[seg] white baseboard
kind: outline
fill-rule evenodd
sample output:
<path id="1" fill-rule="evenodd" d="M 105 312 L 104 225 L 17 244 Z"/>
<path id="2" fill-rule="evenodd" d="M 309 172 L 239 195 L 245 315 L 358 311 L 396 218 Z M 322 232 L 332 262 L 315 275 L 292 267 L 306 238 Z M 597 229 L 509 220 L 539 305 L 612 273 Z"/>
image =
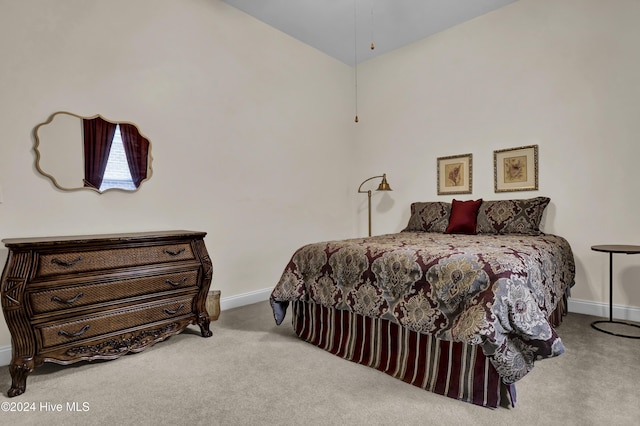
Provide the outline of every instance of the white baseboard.
<path id="1" fill-rule="evenodd" d="M 238 295 L 226 297 L 221 297 L 220 302 L 221 311 L 243 306 L 268 300 L 272 289 L 268 288 Z M 570 298 L 568 302 L 568 308 L 569 312 L 608 318 L 609 316 L 609 305 L 601 303 L 574 299 Z M 640 308 L 636 307 L 618 305 L 614 305 L 613 314 L 615 319 L 640 322 Z M 10 364 L 11 358 L 11 346 L 0 347 L 0 366 L 6 366 Z"/>
<path id="2" fill-rule="evenodd" d="M 4 367 L 9 365 L 11 361 L 12 355 L 12 347 L 10 345 L 6 346 L 0 347 L 0 366 Z"/>
<path id="3" fill-rule="evenodd" d="M 220 305 L 220 310 L 222 311 L 238 307 L 256 303 L 266 301 L 268 300 L 273 289 L 274 288 L 269 288 L 242 294 L 233 296 L 225 297 L 221 294 Z"/>
<path id="4" fill-rule="evenodd" d="M 571 312 L 588 315 L 606 318 L 608 319 L 610 314 L 609 304 L 582 300 L 569 298 L 568 303 L 568 310 Z M 613 304 L 613 318 L 618 320 L 640 322 L 640 308 L 631 306 L 617 305 Z"/>

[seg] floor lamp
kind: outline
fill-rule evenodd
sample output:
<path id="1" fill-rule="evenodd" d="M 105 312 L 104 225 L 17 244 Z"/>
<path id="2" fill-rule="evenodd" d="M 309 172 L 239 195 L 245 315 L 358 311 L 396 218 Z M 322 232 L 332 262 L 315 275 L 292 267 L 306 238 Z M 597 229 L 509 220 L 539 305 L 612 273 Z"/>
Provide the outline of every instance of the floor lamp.
<path id="1" fill-rule="evenodd" d="M 386 178 L 386 174 L 384 174 L 379 176 L 375 176 L 367 179 L 361 183 L 358 189 L 358 193 L 367 193 L 368 197 L 368 235 L 371 236 L 371 196 L 372 190 L 363 191 L 362 186 L 367 182 L 373 179 L 382 178 L 382 179 L 376 191 L 390 191 L 392 190 L 389 185 Z"/>

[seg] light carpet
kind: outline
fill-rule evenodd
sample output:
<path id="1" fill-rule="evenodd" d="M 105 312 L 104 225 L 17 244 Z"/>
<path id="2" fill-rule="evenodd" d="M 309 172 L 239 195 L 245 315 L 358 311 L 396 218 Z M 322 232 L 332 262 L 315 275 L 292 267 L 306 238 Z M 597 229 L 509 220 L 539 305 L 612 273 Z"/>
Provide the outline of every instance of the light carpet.
<path id="1" fill-rule="evenodd" d="M 281 327 L 275 326 L 268 301 L 221 312 L 220 319 L 212 324 L 213 337 L 201 338 L 197 326 L 139 353 L 106 362 L 84 362 L 68 366 L 45 364 L 28 377 L 26 393 L 14 398 L 5 396 L 11 382 L 7 366 L 0 369 L 1 406 L 24 411 L 0 411 L 0 423 L 24 425 L 125 425 L 187 424 L 194 425 L 546 425 L 640 425 L 640 341 L 612 336 L 593 330 L 589 324 L 596 318 L 570 313 L 558 329 L 567 351 L 558 358 L 539 361 L 531 373 L 517 383 L 517 403 L 515 408 L 491 410 L 424 391 L 373 369 L 343 360 L 301 340 L 293 333 L 289 315 Z"/>

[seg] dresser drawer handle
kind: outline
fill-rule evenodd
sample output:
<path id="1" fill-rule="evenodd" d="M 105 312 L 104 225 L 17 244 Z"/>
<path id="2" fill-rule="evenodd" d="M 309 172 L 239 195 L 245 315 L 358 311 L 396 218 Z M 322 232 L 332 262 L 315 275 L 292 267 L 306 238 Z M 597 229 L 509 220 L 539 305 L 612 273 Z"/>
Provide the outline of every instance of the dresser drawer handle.
<path id="1" fill-rule="evenodd" d="M 83 297 L 83 293 L 79 292 L 77 295 L 70 299 L 66 300 L 64 300 L 54 295 L 51 299 L 51 301 L 69 305 L 74 303 L 81 297 Z"/>
<path id="2" fill-rule="evenodd" d="M 51 259 L 51 263 L 64 267 L 71 267 L 73 266 L 82 260 L 82 259 L 81 255 L 74 260 L 70 261 L 66 261 L 55 258 Z"/>
<path id="3" fill-rule="evenodd" d="M 61 336 L 72 337 L 76 337 L 80 336 L 86 332 L 91 327 L 88 325 L 86 325 L 76 333 L 70 333 L 64 330 L 60 330 L 57 334 Z"/>
<path id="4" fill-rule="evenodd" d="M 172 256 L 177 256 L 184 252 L 185 250 L 185 248 L 181 248 L 180 250 L 174 251 L 168 249 L 164 249 L 163 252 Z"/>
<path id="5" fill-rule="evenodd" d="M 168 308 L 164 308 L 163 310 L 166 314 L 170 315 L 174 315 L 184 308 L 184 305 L 182 304 L 175 310 L 169 310 Z"/>
<path id="6" fill-rule="evenodd" d="M 166 282 L 168 284 L 175 287 L 179 286 L 187 281 L 187 277 L 185 277 L 181 280 L 176 282 L 171 280 L 172 279 L 167 279 Z"/>

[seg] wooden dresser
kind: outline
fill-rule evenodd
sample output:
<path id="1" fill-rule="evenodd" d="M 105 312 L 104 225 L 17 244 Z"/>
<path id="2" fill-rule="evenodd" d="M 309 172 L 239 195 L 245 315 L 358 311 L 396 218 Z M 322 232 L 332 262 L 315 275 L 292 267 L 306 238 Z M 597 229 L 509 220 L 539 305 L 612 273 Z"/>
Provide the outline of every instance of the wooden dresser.
<path id="1" fill-rule="evenodd" d="M 205 232 L 167 231 L 141 233 L 1 240 L 10 251 L 1 280 L 1 302 L 5 318 L 12 337 L 12 360 L 10 366 L 12 385 L 8 392 L 10 398 L 25 392 L 27 375 L 44 362 L 67 364 L 82 360 L 115 359 L 129 352 L 138 352 L 183 330 L 190 324 L 198 324 L 203 337 L 211 337 L 210 322 L 205 303 L 212 277 L 212 264 L 204 243 Z"/>

